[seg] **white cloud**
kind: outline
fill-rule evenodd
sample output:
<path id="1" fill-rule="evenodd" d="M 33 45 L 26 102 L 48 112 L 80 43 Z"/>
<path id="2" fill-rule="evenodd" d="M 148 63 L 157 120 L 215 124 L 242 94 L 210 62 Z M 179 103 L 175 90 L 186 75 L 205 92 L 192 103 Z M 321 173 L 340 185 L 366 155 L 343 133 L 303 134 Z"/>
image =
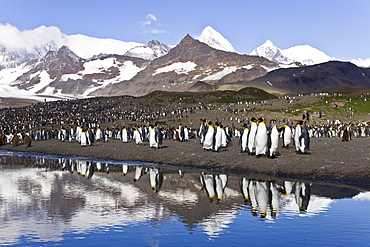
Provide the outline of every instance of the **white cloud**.
<path id="1" fill-rule="evenodd" d="M 154 14 L 150 14 L 150 13 L 146 16 L 146 20 L 141 22 L 141 27 L 143 30 L 143 32 L 141 33 L 148 34 L 162 34 L 167 32 L 163 29 L 155 28 L 156 27 L 162 26 L 158 23 L 158 19 L 157 18 Z"/>
<path id="2" fill-rule="evenodd" d="M 148 14 L 146 18 L 150 20 L 157 21 L 156 15 L 155 17 L 153 14 Z"/>

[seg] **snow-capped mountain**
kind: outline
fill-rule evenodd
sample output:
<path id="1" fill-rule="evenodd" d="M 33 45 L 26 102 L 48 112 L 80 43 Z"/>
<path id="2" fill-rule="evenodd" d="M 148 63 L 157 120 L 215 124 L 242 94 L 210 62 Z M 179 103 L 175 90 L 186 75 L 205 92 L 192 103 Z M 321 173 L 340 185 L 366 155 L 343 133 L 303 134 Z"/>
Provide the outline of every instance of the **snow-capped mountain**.
<path id="1" fill-rule="evenodd" d="M 225 38 L 218 32 L 213 29 L 212 27 L 208 26 L 202 31 L 202 32 L 200 36 L 197 39 L 215 49 L 221 50 L 229 52 L 236 52 L 236 51 L 229 41 Z"/>
<path id="2" fill-rule="evenodd" d="M 0 24 L 0 97 L 44 98 L 48 96 L 59 98 L 82 98 L 92 96 L 104 96 L 128 94 L 138 96 L 146 94 L 156 90 L 175 91 L 183 91 L 192 88 L 196 91 L 198 82 L 204 83 L 203 88 L 208 85 L 219 88 L 240 82 L 247 82 L 262 77 L 271 71 L 281 68 L 294 67 L 326 62 L 333 59 L 322 52 L 308 45 L 298 46 L 287 49 L 279 49 L 270 40 L 250 53 L 254 56 L 244 55 L 237 53 L 229 41 L 211 27 L 206 27 L 197 40 L 188 35 L 176 46 L 172 47 L 155 40 L 150 41 L 147 45 L 134 42 L 126 42 L 110 39 L 101 39 L 80 35 L 65 35 L 56 27 L 48 27 L 42 26 L 33 30 L 21 31 L 8 24 Z M 370 60 L 357 60 L 358 63 L 366 64 Z M 367 77 L 369 72 L 365 71 L 363 76 Z"/>
<path id="3" fill-rule="evenodd" d="M 138 46 L 131 49 L 124 55 L 132 57 L 142 58 L 146 60 L 154 60 L 154 59 L 162 56 L 167 54 L 170 51 L 171 47 L 160 42 L 156 40 L 152 40 L 148 42 L 148 45 L 144 46 Z"/>
<path id="4" fill-rule="evenodd" d="M 63 46 L 66 46 L 78 56 L 82 58 L 87 59 L 100 54 L 112 54 L 123 55 L 131 49 L 137 47 L 144 47 L 145 44 L 134 42 L 127 42 L 111 39 L 94 38 L 79 34 L 75 35 L 66 35 L 61 32 L 59 28 L 53 26 L 49 27 L 41 26 L 33 30 L 20 31 L 15 27 L 8 24 L 0 24 L 0 63 L 4 68 L 7 64 L 11 64 L 18 60 L 25 58 L 34 58 L 41 59 L 50 50 L 56 51 Z"/>
<path id="5" fill-rule="evenodd" d="M 332 60 L 337 60 L 327 55 L 323 52 L 319 50 L 308 45 L 299 45 L 286 49 L 281 49 L 275 46 L 271 40 L 267 40 L 264 44 L 252 51 L 249 55 L 259 56 L 264 57 L 274 62 L 281 64 L 286 64 L 286 65 L 298 62 L 303 65 L 311 65 L 315 64 L 322 63 Z"/>

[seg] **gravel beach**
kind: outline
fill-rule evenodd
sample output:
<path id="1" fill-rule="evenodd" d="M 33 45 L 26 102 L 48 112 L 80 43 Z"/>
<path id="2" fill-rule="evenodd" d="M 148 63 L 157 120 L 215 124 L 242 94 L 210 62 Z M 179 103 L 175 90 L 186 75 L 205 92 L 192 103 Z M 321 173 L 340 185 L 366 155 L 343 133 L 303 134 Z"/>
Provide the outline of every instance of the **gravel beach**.
<path id="1" fill-rule="evenodd" d="M 253 156 L 246 153 L 241 153 L 238 144 L 238 138 L 234 138 L 231 146 L 222 149 L 218 152 L 204 151 L 198 139 L 191 139 L 185 143 L 173 140 L 163 140 L 163 148 L 157 149 L 150 148 L 148 141 L 138 146 L 132 139 L 127 143 L 123 143 L 119 140 L 110 140 L 106 143 L 98 142 L 92 146 L 82 147 L 77 141 L 67 142 L 61 142 L 56 139 L 41 141 L 33 141 L 31 148 L 24 145 L 14 147 L 9 144 L 0 147 L 0 149 L 25 152 L 35 152 L 47 154 L 55 154 L 69 156 L 80 156 L 127 161 L 141 161 L 201 168 L 208 168 L 236 172 L 255 173 L 285 177 L 290 177 L 321 180 L 337 181 L 347 183 L 370 184 L 370 138 L 355 138 L 349 142 L 342 142 L 340 137 L 333 138 L 311 138 L 311 154 L 307 155 L 295 153 L 295 147 L 287 148 L 278 147 L 279 156 L 274 159 Z"/>

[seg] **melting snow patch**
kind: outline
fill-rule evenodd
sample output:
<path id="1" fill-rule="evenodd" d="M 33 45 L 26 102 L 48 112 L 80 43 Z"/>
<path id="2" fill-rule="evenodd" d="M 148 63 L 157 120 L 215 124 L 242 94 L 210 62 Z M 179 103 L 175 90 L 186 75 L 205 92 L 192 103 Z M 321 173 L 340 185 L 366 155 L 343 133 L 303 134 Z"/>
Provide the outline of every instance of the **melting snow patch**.
<path id="1" fill-rule="evenodd" d="M 191 71 L 194 70 L 197 65 L 193 62 L 187 61 L 189 62 L 177 62 L 167 66 L 160 68 L 156 69 L 152 76 L 154 76 L 161 73 L 171 72 L 172 71 L 177 73 L 178 74 L 186 74 Z"/>

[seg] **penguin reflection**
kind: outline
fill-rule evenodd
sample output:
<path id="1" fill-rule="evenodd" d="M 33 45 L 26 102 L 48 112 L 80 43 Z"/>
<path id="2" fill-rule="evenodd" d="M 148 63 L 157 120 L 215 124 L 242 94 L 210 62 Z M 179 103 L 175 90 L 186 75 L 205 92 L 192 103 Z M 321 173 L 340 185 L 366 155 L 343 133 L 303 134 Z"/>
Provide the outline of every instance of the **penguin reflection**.
<path id="1" fill-rule="evenodd" d="M 224 194 L 224 190 L 225 190 L 227 183 L 227 175 L 223 174 L 211 175 L 213 174 L 206 174 L 203 172 L 201 172 L 200 177 L 200 181 L 202 185 L 202 189 L 204 188 L 209 198 L 210 202 L 212 202 L 215 197 L 217 197 L 217 201 L 221 201 Z"/>
<path id="2" fill-rule="evenodd" d="M 308 183 L 303 183 L 297 182 L 295 188 L 295 196 L 296 202 L 299 208 L 299 211 L 307 211 L 308 206 L 310 198 L 311 192 L 311 185 Z"/>
<path id="3" fill-rule="evenodd" d="M 151 187 L 155 192 L 159 192 L 160 188 L 162 187 L 163 181 L 163 176 L 162 169 L 160 168 L 151 167 L 149 170 L 149 178 Z"/>
<path id="4" fill-rule="evenodd" d="M 272 219 L 276 217 L 278 212 L 280 196 L 278 186 L 276 186 L 274 182 L 266 181 L 261 181 L 249 180 L 243 177 L 240 183 L 240 187 L 245 203 L 249 203 L 251 207 L 251 211 L 253 216 L 258 216 L 264 219 L 267 215 L 268 209 L 270 209 Z"/>
<path id="5" fill-rule="evenodd" d="M 141 177 L 143 173 L 143 167 L 139 166 L 136 166 L 135 171 L 134 179 L 133 180 L 134 182 L 138 181 Z"/>

